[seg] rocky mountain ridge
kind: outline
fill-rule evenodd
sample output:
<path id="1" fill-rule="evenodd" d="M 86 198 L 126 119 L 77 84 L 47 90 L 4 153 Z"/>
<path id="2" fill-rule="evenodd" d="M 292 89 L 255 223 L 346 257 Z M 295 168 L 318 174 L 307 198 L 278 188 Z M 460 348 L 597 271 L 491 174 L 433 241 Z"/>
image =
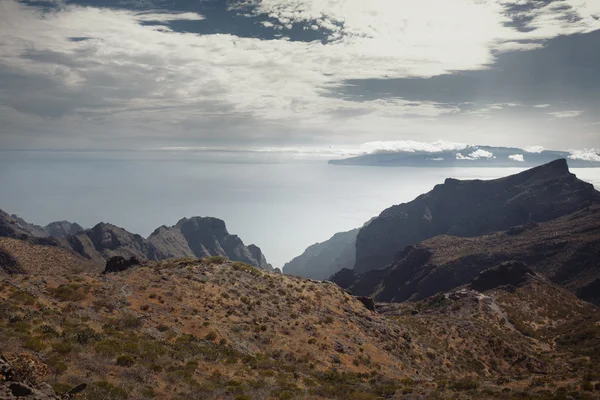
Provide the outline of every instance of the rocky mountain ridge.
<path id="1" fill-rule="evenodd" d="M 196 257 L 223 256 L 235 261 L 244 262 L 260 268 L 273 269 L 258 246 L 254 245 L 246 246 L 238 236 L 229 234 L 223 220 L 207 217 L 184 218 L 172 227 L 163 226 L 156 229 L 148 239 L 111 224 L 100 223 L 89 229 L 81 229 L 79 225 L 66 222 L 56 222 L 42 228 L 10 215 L 0 210 L 0 237 L 11 238 L 26 241 L 32 244 L 54 246 L 62 249 L 91 262 L 96 266 L 93 270 L 103 267 L 105 262 L 112 257 L 121 256 L 126 258 L 135 257 L 141 260 L 161 260 L 177 257 Z M 0 249 L 9 256 L 7 249 Z M 86 266 L 90 263 L 81 262 Z M 54 236 L 47 234 L 52 232 Z M 14 245 L 9 249 L 15 249 Z"/>
<path id="2" fill-rule="evenodd" d="M 475 237 L 461 237 L 441 235 L 411 246 L 397 253 L 391 265 L 385 268 L 367 271 L 361 274 L 349 269 L 340 271 L 332 277 L 333 281 L 357 295 L 372 296 L 379 301 L 396 302 L 421 299 L 456 288 L 469 282 L 485 270 L 496 267 L 504 262 L 515 261 L 520 262 L 587 301 L 600 304 L 600 291 L 594 290 L 600 282 L 600 205 L 593 205 L 569 215 L 543 223 L 533 223 L 512 227 L 506 231 Z"/>
<path id="3" fill-rule="evenodd" d="M 473 237 L 531 222 L 545 222 L 575 212 L 591 205 L 600 203 L 600 193 L 590 184 L 580 180 L 569 171 L 566 160 L 561 159 L 514 175 L 489 181 L 475 180 L 463 181 L 449 178 L 442 184 L 435 186 L 433 190 L 418 197 L 413 201 L 388 208 L 359 231 L 356 241 L 356 261 L 354 267 L 356 274 L 384 267 L 393 262 L 395 254 L 406 246 L 415 244 L 438 235 L 448 235 L 464 237 Z"/>

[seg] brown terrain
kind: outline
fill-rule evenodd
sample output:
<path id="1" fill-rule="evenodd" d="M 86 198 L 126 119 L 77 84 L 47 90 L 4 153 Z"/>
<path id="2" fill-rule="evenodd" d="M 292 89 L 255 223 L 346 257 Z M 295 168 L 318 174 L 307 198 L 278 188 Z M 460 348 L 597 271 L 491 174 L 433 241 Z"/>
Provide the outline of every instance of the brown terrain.
<path id="1" fill-rule="evenodd" d="M 598 309 L 527 268 L 521 268 L 517 286 L 496 280 L 495 287 L 479 292 L 467 286 L 414 303 L 378 304 L 378 312 L 369 311 L 362 302 L 332 283 L 313 281 L 261 270 L 242 263 L 215 257 L 200 259 L 189 258 L 146 263 L 115 274 L 85 273 L 15 274 L 0 285 L 0 331 L 3 353 L 10 361 L 31 356 L 44 372 L 25 377 L 33 388 L 36 382 L 48 382 L 56 392 L 64 392 L 84 382 L 88 387 L 75 397 L 87 399 L 138 399 L 145 398 L 200 399 L 288 399 L 481 398 L 590 399 L 599 397 L 593 386 L 600 382 L 600 323 Z M 486 285 L 484 275 L 471 285 Z"/>

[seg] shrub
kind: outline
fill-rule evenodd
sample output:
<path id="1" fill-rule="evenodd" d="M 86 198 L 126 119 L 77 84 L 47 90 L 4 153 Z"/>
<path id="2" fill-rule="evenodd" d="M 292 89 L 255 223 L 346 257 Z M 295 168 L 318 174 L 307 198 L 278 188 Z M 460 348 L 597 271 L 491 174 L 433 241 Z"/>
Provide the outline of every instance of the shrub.
<path id="1" fill-rule="evenodd" d="M 32 350 L 38 352 L 43 350 L 46 346 L 44 342 L 38 338 L 31 337 L 31 338 L 26 341 L 23 345 L 24 348 Z"/>
<path id="2" fill-rule="evenodd" d="M 113 400 L 127 400 L 129 397 L 127 391 L 119 387 L 117 387 L 106 381 L 97 381 L 88 386 L 88 387 L 85 391 L 85 396 L 86 400 L 104 400 L 108 399 Z"/>
<path id="3" fill-rule="evenodd" d="M 133 366 L 135 362 L 133 357 L 129 355 L 124 354 L 119 356 L 118 356 L 116 360 L 116 364 L 119 366 L 125 367 L 129 367 Z"/>
<path id="4" fill-rule="evenodd" d="M 587 391 L 593 391 L 594 389 L 594 385 L 589 381 L 583 381 L 581 385 L 582 390 Z"/>
<path id="5" fill-rule="evenodd" d="M 61 354 L 66 354 L 72 351 L 74 346 L 70 343 L 66 342 L 59 342 L 53 344 L 52 347 L 54 352 Z"/>
<path id="6" fill-rule="evenodd" d="M 58 300 L 61 301 L 80 301 L 84 299 L 88 291 L 88 288 L 84 286 L 75 284 L 63 284 L 55 288 L 49 288 L 50 294 Z"/>
<path id="7" fill-rule="evenodd" d="M 211 256 L 206 258 L 203 260 L 210 264 L 220 264 L 218 265 L 225 263 L 226 259 L 225 257 L 221 256 Z"/>
<path id="8" fill-rule="evenodd" d="M 463 378 L 465 379 L 458 380 L 451 383 L 450 388 L 457 391 L 465 391 L 475 389 L 477 389 L 479 385 L 476 381 L 467 378 Z"/>
<path id="9" fill-rule="evenodd" d="M 217 337 L 216 333 L 214 331 L 210 331 L 205 337 L 206 340 L 210 341 L 214 341 Z"/>

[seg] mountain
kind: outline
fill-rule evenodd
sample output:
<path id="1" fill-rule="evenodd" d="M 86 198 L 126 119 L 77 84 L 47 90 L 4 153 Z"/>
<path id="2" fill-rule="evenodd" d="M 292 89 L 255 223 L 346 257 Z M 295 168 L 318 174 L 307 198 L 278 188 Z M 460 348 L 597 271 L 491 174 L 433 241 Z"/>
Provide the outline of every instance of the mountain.
<path id="1" fill-rule="evenodd" d="M 330 160 L 328 164 L 341 165 L 386 166 L 421 167 L 444 167 L 448 168 L 465 167 L 499 167 L 530 168 L 551 162 L 558 159 L 568 159 L 570 167 L 600 167 L 600 155 L 590 158 L 578 158 L 570 153 L 561 151 L 542 151 L 538 153 L 534 153 L 518 148 L 512 148 L 485 146 L 466 146 L 463 150 L 440 151 L 435 152 L 419 151 L 380 152 L 342 159 Z"/>
<path id="2" fill-rule="evenodd" d="M 295 275 L 313 279 L 323 280 L 328 278 L 333 274 L 343 268 L 353 267 L 355 260 L 355 245 L 356 239 L 359 229 L 355 229 L 350 231 L 337 233 L 326 241 L 309 246 L 301 255 L 296 257 L 284 265 L 282 270 L 286 274 Z"/>
<path id="3" fill-rule="evenodd" d="M 483 271 L 509 261 L 523 262 L 528 267 L 545 276 L 554 283 L 566 288 L 583 299 L 600 305 L 600 291 L 596 290 L 600 282 L 600 205 L 596 204 L 569 215 L 543 223 L 533 223 L 512 227 L 504 232 L 498 232 L 476 237 L 457 237 L 441 235 L 406 248 L 397 254 L 394 262 L 388 267 L 359 274 L 349 270 L 343 270 L 334 275 L 332 280 L 357 295 L 375 297 L 378 301 L 395 302 L 423 299 L 441 292 L 447 291 L 470 282 Z"/>
<path id="4" fill-rule="evenodd" d="M 68 221 L 61 221 L 53 222 L 43 227 L 28 222 L 14 214 L 10 215 L 0 209 L 0 237 L 16 237 L 43 238 L 52 237 L 61 239 L 85 229 L 76 223 L 72 223 Z"/>
<path id="5" fill-rule="evenodd" d="M 84 230 L 85 229 L 76 223 L 72 223 L 68 221 L 58 221 L 50 223 L 43 228 L 44 232 L 49 236 L 60 238 L 65 238 L 70 235 L 73 235 Z"/>
<path id="6" fill-rule="evenodd" d="M 102 264 L 108 259 L 115 256 L 134 257 L 141 259 L 156 260 L 166 258 L 168 258 L 157 250 L 154 245 L 138 234 L 133 234 L 124 229 L 111 224 L 104 223 L 100 223 L 92 228 L 67 237 L 68 245 L 76 252 L 86 258 Z"/>
<path id="7" fill-rule="evenodd" d="M 215 257 L 202 259 L 188 258 L 148 263 L 116 273 L 47 273 L 42 270 L 36 275 L 12 275 L 0 282 L 0 333 L 3 357 L 0 361 L 0 397 L 49 399 L 78 387 L 85 399 L 344 399 L 600 399 L 600 324 L 599 310 L 525 267 L 509 264 L 483 274 L 462 287 L 413 303 L 377 304 L 377 313 L 366 308 L 361 301 L 333 284 L 283 275 Z M 491 286 L 487 275 L 496 276 Z"/>
<path id="8" fill-rule="evenodd" d="M 83 229 L 80 225 L 66 221 L 54 222 L 44 227 L 31 224 L 16 216 L 12 216 L 0 210 L 0 238 L 4 237 L 23 240 L 35 245 L 48 245 L 58 247 L 93 263 L 98 267 L 103 266 L 107 260 L 115 256 L 129 258 L 134 257 L 140 260 L 163 260 L 176 257 L 196 257 L 223 256 L 235 261 L 245 262 L 253 266 L 269 270 L 273 269 L 258 246 L 254 245 L 245 246 L 239 236 L 229 234 L 223 220 L 207 217 L 184 218 L 172 227 L 160 226 L 147 239 L 112 224 L 100 223 L 90 229 Z"/>
<path id="9" fill-rule="evenodd" d="M 194 217 L 181 219 L 177 224 L 171 227 L 162 226 L 153 232 L 148 239 L 148 243 L 152 245 L 157 250 L 160 259 L 176 257 L 197 257 L 224 256 L 234 261 L 240 261 L 264 269 L 273 269 L 258 246 L 254 245 L 246 246 L 238 236 L 229 234 L 223 221 L 217 218 L 205 217 Z"/>
<path id="10" fill-rule="evenodd" d="M 444 184 L 436 185 L 433 190 L 418 197 L 413 201 L 388 208 L 359 231 L 356 241 L 356 262 L 354 268 L 357 274 L 384 267 L 392 263 L 397 252 L 406 246 L 415 244 L 438 235 L 446 235 L 472 237 L 532 222 L 545 222 L 575 212 L 591 205 L 600 203 L 600 194 L 591 184 L 581 181 L 573 174 L 569 172 L 566 160 L 562 159 L 508 177 L 487 181 L 446 179 Z"/>

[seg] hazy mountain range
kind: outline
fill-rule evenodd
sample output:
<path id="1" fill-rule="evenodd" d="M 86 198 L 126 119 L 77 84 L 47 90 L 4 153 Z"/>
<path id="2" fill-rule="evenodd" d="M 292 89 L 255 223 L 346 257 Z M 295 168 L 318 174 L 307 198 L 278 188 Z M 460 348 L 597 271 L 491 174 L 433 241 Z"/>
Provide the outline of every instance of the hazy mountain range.
<path id="1" fill-rule="evenodd" d="M 450 146 L 455 148 L 446 150 L 441 148 L 430 151 L 413 149 L 402 151 L 383 151 L 342 159 L 330 160 L 329 164 L 342 165 L 387 166 L 422 167 L 503 167 L 528 168 L 538 166 L 559 159 L 567 159 L 569 166 L 578 168 L 587 167 L 600 167 L 600 155 L 593 151 L 585 152 L 571 152 L 536 149 L 524 149 L 503 147 L 481 146 Z"/>

